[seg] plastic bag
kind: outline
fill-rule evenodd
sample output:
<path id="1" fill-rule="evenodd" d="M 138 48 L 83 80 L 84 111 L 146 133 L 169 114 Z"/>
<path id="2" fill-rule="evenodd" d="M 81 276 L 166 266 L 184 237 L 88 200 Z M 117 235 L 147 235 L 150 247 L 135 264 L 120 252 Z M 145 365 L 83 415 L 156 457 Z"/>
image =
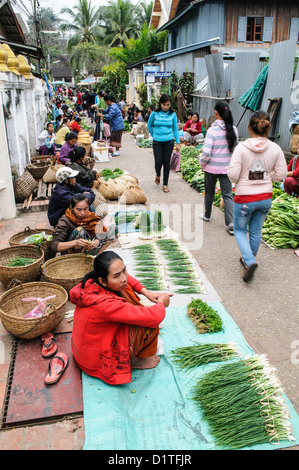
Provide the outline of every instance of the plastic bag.
<path id="1" fill-rule="evenodd" d="M 44 299 L 35 297 L 22 298 L 22 301 L 27 302 L 37 301 L 37 305 L 25 315 L 24 314 L 24 318 L 34 318 L 42 316 L 44 313 L 48 304 L 46 301 L 56 297 L 56 295 L 52 295 L 45 298 Z"/>
<path id="2" fill-rule="evenodd" d="M 52 240 L 53 236 L 51 235 L 46 235 L 45 231 L 40 233 L 34 234 L 27 237 L 20 242 L 23 244 L 32 244 L 39 245 L 44 241 L 48 241 Z"/>

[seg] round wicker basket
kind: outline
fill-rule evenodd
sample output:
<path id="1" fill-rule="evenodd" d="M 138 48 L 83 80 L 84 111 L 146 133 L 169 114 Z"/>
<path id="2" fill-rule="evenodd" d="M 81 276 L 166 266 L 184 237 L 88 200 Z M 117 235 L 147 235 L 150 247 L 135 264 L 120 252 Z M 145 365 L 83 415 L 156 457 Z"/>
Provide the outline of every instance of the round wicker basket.
<path id="1" fill-rule="evenodd" d="M 93 270 L 93 257 L 88 255 L 79 253 L 79 254 L 62 255 L 47 261 L 42 266 L 42 272 L 45 279 L 49 282 L 55 283 L 63 287 L 68 291 L 82 281 L 83 277 L 89 272 Z"/>
<path id="2" fill-rule="evenodd" d="M 32 282 L 17 286 L 4 293 L 0 298 L 0 315 L 3 326 L 7 331 L 16 336 L 26 339 L 32 339 L 42 335 L 54 329 L 63 319 L 65 315 L 67 306 L 68 295 L 64 288 L 55 284 L 51 284 L 46 282 Z M 36 306 L 36 301 L 28 302 L 22 302 L 22 298 L 34 296 L 34 297 L 45 298 L 54 295 L 56 296 L 47 307 L 43 316 L 34 318 L 23 318 L 29 311 Z"/>
<path id="3" fill-rule="evenodd" d="M 41 163 L 36 162 L 35 163 L 29 164 L 26 166 L 27 170 L 31 173 L 35 180 L 43 179 L 42 178 L 47 170 L 51 165 L 51 162 L 47 163 L 48 162 L 39 162 Z"/>
<path id="4" fill-rule="evenodd" d="M 26 227 L 22 232 L 19 232 L 14 235 L 10 238 L 9 243 L 12 246 L 24 246 L 28 245 L 26 244 L 21 243 L 26 237 L 37 234 L 43 232 L 47 235 L 53 235 L 54 231 L 55 230 L 47 229 L 30 229 L 30 227 Z M 44 252 L 44 259 L 47 260 L 53 257 L 53 253 L 51 251 L 51 240 L 49 241 L 46 240 L 41 243 L 41 247 Z"/>
<path id="5" fill-rule="evenodd" d="M 34 245 L 21 245 L 0 249 L 0 280 L 4 286 L 9 288 L 9 284 L 14 280 L 17 280 L 23 283 L 35 281 L 39 280 L 41 273 L 41 265 L 44 261 L 44 253 L 42 249 Z M 11 267 L 7 266 L 8 263 L 17 257 L 25 257 L 37 260 L 27 266 Z"/>

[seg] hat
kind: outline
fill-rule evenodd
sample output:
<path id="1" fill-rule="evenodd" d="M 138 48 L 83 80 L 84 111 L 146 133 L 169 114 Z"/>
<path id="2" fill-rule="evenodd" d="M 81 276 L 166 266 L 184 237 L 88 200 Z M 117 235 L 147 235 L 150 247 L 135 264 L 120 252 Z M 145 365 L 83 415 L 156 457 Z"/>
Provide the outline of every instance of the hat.
<path id="1" fill-rule="evenodd" d="M 65 180 L 66 179 L 74 177 L 76 177 L 78 174 L 80 172 L 67 167 L 63 167 L 58 170 L 56 174 L 56 179 L 58 183 L 62 184 Z"/>

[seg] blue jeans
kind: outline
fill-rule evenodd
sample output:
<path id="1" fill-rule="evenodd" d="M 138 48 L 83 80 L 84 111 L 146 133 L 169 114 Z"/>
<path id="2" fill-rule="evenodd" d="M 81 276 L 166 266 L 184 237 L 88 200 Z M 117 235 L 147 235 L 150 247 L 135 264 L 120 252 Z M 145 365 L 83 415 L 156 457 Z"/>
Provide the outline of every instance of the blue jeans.
<path id="1" fill-rule="evenodd" d="M 234 203 L 234 235 L 244 261 L 247 266 L 249 266 L 256 262 L 255 258 L 257 254 L 260 245 L 262 228 L 267 215 L 271 207 L 272 198 L 248 203 Z M 249 229 L 249 239 L 247 236 L 247 226 Z"/>

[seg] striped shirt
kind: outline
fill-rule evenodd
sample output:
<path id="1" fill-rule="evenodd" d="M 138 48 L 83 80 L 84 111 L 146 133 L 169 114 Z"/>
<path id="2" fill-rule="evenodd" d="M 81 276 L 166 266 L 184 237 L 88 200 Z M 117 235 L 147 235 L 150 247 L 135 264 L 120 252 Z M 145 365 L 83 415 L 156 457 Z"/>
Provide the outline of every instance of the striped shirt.
<path id="1" fill-rule="evenodd" d="M 200 163 L 203 170 L 210 173 L 217 174 L 226 174 L 228 166 L 229 166 L 232 154 L 229 150 L 227 141 L 226 136 L 226 128 L 225 124 L 223 120 L 216 120 L 208 130 L 205 139 L 202 155 L 200 159 Z M 237 139 L 238 137 L 238 131 L 234 125 L 234 129 Z"/>

